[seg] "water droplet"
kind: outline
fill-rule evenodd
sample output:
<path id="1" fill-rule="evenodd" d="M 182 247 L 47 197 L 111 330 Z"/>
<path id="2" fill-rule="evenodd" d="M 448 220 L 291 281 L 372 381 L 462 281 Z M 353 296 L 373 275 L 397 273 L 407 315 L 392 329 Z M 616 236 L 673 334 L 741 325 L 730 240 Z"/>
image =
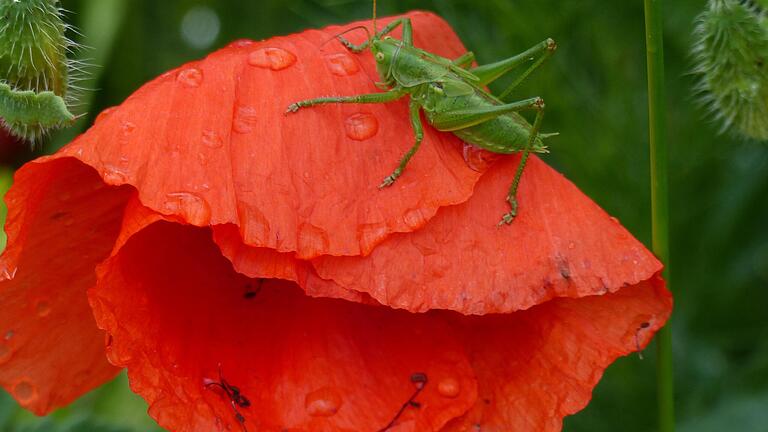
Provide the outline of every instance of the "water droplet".
<path id="1" fill-rule="evenodd" d="M 239 39 L 230 43 L 225 47 L 230 48 L 241 48 L 250 46 L 254 44 L 254 41 L 253 41 L 249 39 Z"/>
<path id="2" fill-rule="evenodd" d="M 123 136 L 127 136 L 129 135 L 135 130 L 136 126 L 135 124 L 129 121 L 123 121 L 121 124 L 121 132 Z"/>
<path id="3" fill-rule="evenodd" d="M 108 117 L 115 111 L 117 107 L 113 106 L 114 107 L 110 107 L 103 110 L 97 115 L 95 119 L 94 124 L 97 124 L 102 121 Z"/>
<path id="4" fill-rule="evenodd" d="M 414 208 L 416 209 L 411 209 L 405 212 L 403 216 L 403 221 L 409 228 L 414 229 L 421 227 L 425 223 L 426 219 L 422 212 L 422 209 L 418 208 Z"/>
<path id="5" fill-rule="evenodd" d="M 4 337 L 4 341 L 9 341 L 14 337 L 15 333 L 13 330 L 9 330 L 5 333 Z"/>
<path id="6" fill-rule="evenodd" d="M 309 257 L 313 257 L 327 252 L 330 245 L 330 239 L 328 233 L 323 229 L 308 223 L 304 223 L 299 226 L 298 243 L 298 254 L 300 258 Z"/>
<path id="7" fill-rule="evenodd" d="M 454 378 L 448 377 L 450 378 L 445 378 L 439 381 L 438 386 L 438 393 L 442 396 L 448 398 L 454 398 L 458 396 L 460 392 L 460 384 L 458 380 Z"/>
<path id="8" fill-rule="evenodd" d="M 217 149 L 223 147 L 223 140 L 218 133 L 212 130 L 206 130 L 202 132 L 202 141 L 203 145 L 212 149 Z"/>
<path id="9" fill-rule="evenodd" d="M 327 387 L 323 387 L 306 395 L 305 400 L 305 407 L 309 416 L 322 417 L 330 417 L 337 413 L 342 404 L 342 400 L 339 394 L 331 388 Z"/>
<path id="10" fill-rule="evenodd" d="M 128 174 L 122 169 L 112 165 L 106 165 L 102 173 L 102 177 L 106 183 L 113 185 L 118 185 L 127 183 Z"/>
<path id="11" fill-rule="evenodd" d="M 269 47 L 258 49 L 249 54 L 248 63 L 253 66 L 264 68 L 268 68 L 275 71 L 284 69 L 289 67 L 296 62 L 296 56 L 293 54 L 281 48 Z"/>
<path id="12" fill-rule="evenodd" d="M 341 76 L 347 76 L 355 74 L 359 71 L 359 67 L 356 61 L 349 55 L 345 53 L 328 54 L 325 58 L 330 70 L 334 75 Z"/>
<path id="13" fill-rule="evenodd" d="M 105 352 L 108 361 L 112 364 L 119 367 L 124 367 L 131 362 L 133 358 L 131 354 L 123 349 L 119 349 L 111 342 L 110 345 L 106 347 Z"/>
<path id="14" fill-rule="evenodd" d="M 613 222 L 617 224 L 620 224 L 620 222 L 618 218 L 612 216 L 611 215 L 610 220 Z"/>
<path id="15" fill-rule="evenodd" d="M 37 398 L 37 390 L 35 386 L 27 380 L 23 379 L 15 384 L 13 388 L 13 393 L 16 399 L 22 404 L 26 404 L 31 402 Z"/>
<path id="16" fill-rule="evenodd" d="M 179 73 L 177 77 L 177 81 L 187 87 L 192 88 L 199 87 L 203 80 L 203 75 L 202 71 L 196 68 L 189 68 L 183 70 Z"/>
<path id="17" fill-rule="evenodd" d="M 495 153 L 483 149 L 468 143 L 464 143 L 463 152 L 463 158 L 469 168 L 477 172 L 483 172 L 502 155 Z"/>
<path id="18" fill-rule="evenodd" d="M 249 242 L 253 241 L 262 244 L 266 244 L 267 240 L 271 233 L 271 228 L 269 220 L 260 209 L 253 205 L 240 201 L 237 205 L 238 212 L 240 223 L 244 230 L 244 235 Z"/>
<path id="19" fill-rule="evenodd" d="M 203 167 L 207 166 L 208 162 L 208 156 L 207 154 L 203 152 L 199 152 L 198 155 L 198 161 L 199 165 Z"/>
<path id="20" fill-rule="evenodd" d="M 189 192 L 174 192 L 166 194 L 166 200 L 163 207 L 166 212 L 173 214 L 180 215 L 188 222 L 193 225 L 200 226 L 204 226 L 209 224 L 211 216 L 211 208 L 207 201 L 199 195 Z"/>
<path id="21" fill-rule="evenodd" d="M 345 125 L 346 135 L 353 140 L 361 141 L 372 137 L 377 134 L 379 127 L 377 118 L 372 113 L 357 113 L 352 115 L 345 120 Z"/>
<path id="22" fill-rule="evenodd" d="M 36 301 L 34 306 L 35 312 L 39 317 L 45 317 L 49 315 L 51 311 L 51 306 L 49 302 L 44 299 L 40 299 Z"/>
<path id="23" fill-rule="evenodd" d="M 357 232 L 358 241 L 363 255 L 368 255 L 378 243 L 380 243 L 382 239 L 386 237 L 389 232 L 388 225 L 384 222 L 377 223 L 365 224 L 359 226 Z"/>
<path id="24" fill-rule="evenodd" d="M 3 364 L 9 361 L 12 356 L 13 352 L 11 348 L 7 345 L 3 343 L 0 343 L 0 364 Z"/>
<path id="25" fill-rule="evenodd" d="M 255 108 L 247 106 L 238 106 L 236 109 L 235 116 L 233 122 L 233 131 L 240 133 L 248 133 L 252 131 L 257 124 L 259 119 L 258 113 Z"/>
<path id="26" fill-rule="evenodd" d="M 0 272 L 0 281 L 9 281 L 14 279 L 16 274 L 19 268 L 15 267 L 10 269 L 4 266 Z M 12 337 L 12 331 L 8 331 L 11 335 Z"/>

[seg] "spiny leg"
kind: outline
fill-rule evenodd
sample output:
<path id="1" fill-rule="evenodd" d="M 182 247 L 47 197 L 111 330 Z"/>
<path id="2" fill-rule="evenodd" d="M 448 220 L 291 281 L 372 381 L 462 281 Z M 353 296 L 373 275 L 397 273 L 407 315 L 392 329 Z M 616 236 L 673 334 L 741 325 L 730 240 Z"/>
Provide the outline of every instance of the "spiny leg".
<path id="1" fill-rule="evenodd" d="M 375 34 L 374 38 L 379 39 L 384 35 L 390 33 L 397 27 L 402 24 L 403 28 L 402 40 L 406 45 L 413 46 L 412 25 L 410 18 L 401 18 L 391 22 L 380 31 Z M 366 40 L 360 44 L 354 44 L 348 41 L 345 37 L 339 36 L 338 39 L 346 48 L 355 53 L 359 53 L 366 49 L 370 43 L 370 40 Z"/>
<path id="2" fill-rule="evenodd" d="M 305 100 L 293 103 L 287 107 L 286 113 L 296 112 L 303 107 L 308 107 L 321 104 L 334 103 L 356 103 L 360 104 L 369 103 L 387 103 L 399 99 L 407 93 L 399 89 L 394 89 L 386 92 L 345 96 L 337 96 L 323 97 Z"/>
<path id="3" fill-rule="evenodd" d="M 431 118 L 433 126 L 440 131 L 453 131 L 470 127 L 493 119 L 510 112 L 516 112 L 528 109 L 534 109 L 538 110 L 538 106 L 543 105 L 543 101 L 540 97 L 535 97 L 520 101 L 499 105 L 489 105 L 476 108 L 470 108 L 455 110 L 432 114 Z"/>
<path id="4" fill-rule="evenodd" d="M 556 49 L 556 45 L 555 41 L 551 39 L 547 39 L 519 54 L 503 60 L 489 64 L 476 67 L 469 70 L 475 75 L 480 78 L 480 85 L 487 85 L 515 68 L 532 60 L 538 56 L 534 63 L 527 68 L 521 75 L 502 92 L 499 98 L 504 99 L 516 87 L 536 69 L 553 54 Z"/>
<path id="5" fill-rule="evenodd" d="M 379 189 L 392 185 L 397 178 L 401 175 L 407 164 L 419 148 L 423 138 L 423 129 L 419 112 L 420 108 L 419 104 L 413 100 L 411 100 L 409 106 L 410 118 L 415 137 L 415 143 L 411 148 L 404 156 L 397 167 L 392 174 L 385 178 L 379 187 Z"/>
<path id="6" fill-rule="evenodd" d="M 515 176 L 511 185 L 507 196 L 507 200 L 511 208 L 510 212 L 506 213 L 502 218 L 498 225 L 509 224 L 513 221 L 517 214 L 518 208 L 518 204 L 516 196 L 523 171 L 525 167 L 532 148 L 539 131 L 541 123 L 543 119 L 544 111 L 545 106 L 543 100 L 539 98 L 539 102 L 536 106 L 537 112 L 532 128 L 529 134 L 529 138 L 525 148 L 522 153 L 520 162 L 516 171 Z"/>

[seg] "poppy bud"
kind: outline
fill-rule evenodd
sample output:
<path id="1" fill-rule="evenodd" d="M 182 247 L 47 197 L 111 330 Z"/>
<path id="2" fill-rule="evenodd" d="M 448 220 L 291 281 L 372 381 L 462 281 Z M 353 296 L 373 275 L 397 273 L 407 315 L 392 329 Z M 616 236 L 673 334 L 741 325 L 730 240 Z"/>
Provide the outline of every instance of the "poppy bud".
<path id="1" fill-rule="evenodd" d="M 701 101 L 722 124 L 722 130 L 732 130 L 747 137 L 763 140 L 768 139 L 768 71 L 765 64 L 768 59 L 768 32 L 758 7 L 738 0 L 710 0 L 707 9 L 698 17 L 695 35 L 697 40 L 693 50 L 696 64 L 693 72 L 701 77 L 695 91 L 700 94 Z"/>
<path id="2" fill-rule="evenodd" d="M 35 142 L 52 128 L 59 127 L 75 118 L 67 108 L 67 102 L 72 98 L 67 89 L 71 87 L 73 63 L 67 59 L 66 54 L 77 45 L 64 36 L 68 25 L 63 22 L 61 12 L 56 0 L 26 0 L 22 1 L 8 1 L 0 3 L 0 70 L 3 74 L 0 78 L 0 116 L 3 120 L 3 125 L 14 135 Z"/>

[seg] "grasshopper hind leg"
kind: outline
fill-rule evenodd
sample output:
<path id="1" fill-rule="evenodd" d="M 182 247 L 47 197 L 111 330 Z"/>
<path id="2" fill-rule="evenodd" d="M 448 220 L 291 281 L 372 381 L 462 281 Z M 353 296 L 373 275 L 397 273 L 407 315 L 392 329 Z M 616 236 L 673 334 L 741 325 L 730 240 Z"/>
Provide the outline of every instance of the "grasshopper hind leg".
<path id="1" fill-rule="evenodd" d="M 519 186 L 523 171 L 525 167 L 532 148 L 539 131 L 541 123 L 543 119 L 544 109 L 545 106 L 543 100 L 539 98 L 534 107 L 537 111 L 533 126 L 530 132 L 528 141 L 522 155 L 512 183 L 507 196 L 507 200 L 510 206 L 511 210 L 507 213 L 503 215 L 501 220 L 497 225 L 501 226 L 504 224 L 511 224 L 514 219 L 517 215 L 518 211 L 517 191 Z"/>

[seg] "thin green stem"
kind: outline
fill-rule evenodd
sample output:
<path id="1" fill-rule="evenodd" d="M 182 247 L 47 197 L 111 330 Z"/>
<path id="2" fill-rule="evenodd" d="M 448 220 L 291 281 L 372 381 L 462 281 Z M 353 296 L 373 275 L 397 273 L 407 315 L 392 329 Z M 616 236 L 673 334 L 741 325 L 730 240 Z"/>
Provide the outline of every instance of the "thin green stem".
<path id="1" fill-rule="evenodd" d="M 669 241 L 668 174 L 668 151 L 666 143 L 666 118 L 664 68 L 662 25 L 662 0 L 644 0 L 647 59 L 649 114 L 649 125 L 652 216 L 652 248 L 654 252 L 665 265 L 664 274 L 665 279 L 670 285 Z M 659 425 L 659 432 L 674 432 L 673 366 L 671 328 L 669 324 L 660 330 L 657 336 L 657 394 Z"/>

